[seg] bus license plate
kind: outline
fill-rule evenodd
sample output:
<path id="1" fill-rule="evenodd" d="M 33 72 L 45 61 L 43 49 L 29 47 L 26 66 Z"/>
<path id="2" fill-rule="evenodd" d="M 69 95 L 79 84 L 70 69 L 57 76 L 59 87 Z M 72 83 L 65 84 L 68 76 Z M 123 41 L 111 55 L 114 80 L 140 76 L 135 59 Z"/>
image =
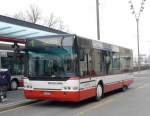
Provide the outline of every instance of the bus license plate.
<path id="1" fill-rule="evenodd" d="M 51 95 L 51 93 L 49 92 L 45 92 L 42 94 L 47 95 Z"/>

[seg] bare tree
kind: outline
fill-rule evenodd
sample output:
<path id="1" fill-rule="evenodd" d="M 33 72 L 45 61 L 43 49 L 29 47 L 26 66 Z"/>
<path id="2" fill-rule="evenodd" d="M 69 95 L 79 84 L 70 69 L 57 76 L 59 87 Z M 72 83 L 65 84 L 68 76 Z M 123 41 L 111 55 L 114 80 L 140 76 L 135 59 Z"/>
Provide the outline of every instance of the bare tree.
<path id="1" fill-rule="evenodd" d="M 13 18 L 25 21 L 26 20 L 24 16 L 23 12 L 20 12 L 15 14 L 14 13 Z"/>
<path id="2" fill-rule="evenodd" d="M 25 12 L 21 12 L 17 13 L 12 16 L 13 18 L 21 20 L 26 21 L 33 23 L 38 23 L 36 22 L 40 21 L 41 17 L 42 19 L 41 12 L 41 11 L 38 6 L 32 5 L 30 5 L 29 9 Z"/>
<path id="3" fill-rule="evenodd" d="M 58 28 L 56 29 L 61 30 L 66 32 L 70 32 L 70 30 L 68 26 L 64 24 L 64 22 L 60 19 L 59 18 L 58 24 Z"/>
<path id="4" fill-rule="evenodd" d="M 56 18 L 53 13 L 51 13 L 48 19 L 47 21 L 46 19 L 46 26 L 50 28 L 55 28 L 58 22 L 57 16 Z"/>
<path id="5" fill-rule="evenodd" d="M 44 21 L 44 25 L 50 28 L 52 28 L 63 31 L 69 32 L 69 29 L 64 23 L 61 19 L 60 17 L 56 17 L 53 13 L 50 13 L 49 17 L 46 19 L 43 18 L 41 12 L 40 8 L 38 6 L 34 5 L 30 5 L 29 9 L 25 12 L 21 12 L 17 13 L 11 17 L 13 17 L 13 18 L 21 20 L 26 21 L 33 23 L 36 23 L 34 24 L 38 23 L 38 22 L 43 20 Z"/>
<path id="6" fill-rule="evenodd" d="M 47 27 L 52 28 L 63 31 L 69 32 L 69 28 L 67 28 L 67 27 L 61 19 L 59 16 L 59 18 L 57 17 L 52 13 L 51 13 L 48 19 L 49 20 L 44 21 L 47 23 L 45 23 Z"/>
<path id="7" fill-rule="evenodd" d="M 59 18 L 58 25 L 58 29 L 61 30 L 65 30 L 65 26 L 63 21 Z"/>
<path id="8" fill-rule="evenodd" d="M 41 18 L 41 12 L 39 8 L 40 7 L 34 6 L 36 5 L 31 5 L 29 10 L 27 10 L 27 20 L 32 23 L 37 23 Z"/>

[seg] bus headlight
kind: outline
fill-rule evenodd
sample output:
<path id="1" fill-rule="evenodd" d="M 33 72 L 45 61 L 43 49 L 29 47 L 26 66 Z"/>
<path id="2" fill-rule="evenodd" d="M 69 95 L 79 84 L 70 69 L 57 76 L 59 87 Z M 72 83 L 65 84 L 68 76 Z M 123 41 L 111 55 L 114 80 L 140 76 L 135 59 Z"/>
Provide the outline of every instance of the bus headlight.
<path id="1" fill-rule="evenodd" d="M 73 90 L 78 90 L 78 87 L 73 87 Z"/>
<path id="2" fill-rule="evenodd" d="M 74 87 L 66 86 L 65 85 L 64 90 L 78 90 L 78 87 Z"/>
<path id="3" fill-rule="evenodd" d="M 23 86 L 25 87 L 23 88 L 31 89 L 32 87 L 32 85 L 28 84 L 27 84 Z"/>
<path id="4" fill-rule="evenodd" d="M 67 87 L 64 87 L 64 90 L 67 90 Z"/>
<path id="5" fill-rule="evenodd" d="M 26 87 L 31 89 L 32 87 L 32 85 L 26 85 L 28 86 Z"/>

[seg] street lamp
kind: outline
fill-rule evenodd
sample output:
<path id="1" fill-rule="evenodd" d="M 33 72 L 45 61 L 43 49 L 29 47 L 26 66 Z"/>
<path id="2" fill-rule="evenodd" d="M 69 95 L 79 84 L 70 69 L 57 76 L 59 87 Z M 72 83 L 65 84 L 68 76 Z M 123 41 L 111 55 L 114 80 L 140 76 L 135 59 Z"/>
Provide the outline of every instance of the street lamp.
<path id="1" fill-rule="evenodd" d="M 129 1 L 130 6 L 130 10 L 131 10 L 133 15 L 135 16 L 137 27 L 137 42 L 138 56 L 138 70 L 140 70 L 140 53 L 139 40 L 139 20 L 141 15 L 141 11 L 142 13 L 144 9 L 144 5 L 146 0 L 142 0 L 140 9 L 138 13 L 135 12 L 135 10 L 132 0 Z"/>
<path id="2" fill-rule="evenodd" d="M 99 0 L 96 0 L 96 11 L 97 23 L 97 39 L 100 40 L 100 29 L 99 16 Z"/>

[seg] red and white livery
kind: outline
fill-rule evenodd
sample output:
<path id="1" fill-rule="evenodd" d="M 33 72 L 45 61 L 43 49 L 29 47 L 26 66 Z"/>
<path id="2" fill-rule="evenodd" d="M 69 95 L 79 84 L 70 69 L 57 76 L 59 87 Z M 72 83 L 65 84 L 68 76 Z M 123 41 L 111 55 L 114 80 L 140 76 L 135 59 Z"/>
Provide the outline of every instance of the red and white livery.
<path id="1" fill-rule="evenodd" d="M 132 50 L 93 40 L 87 39 L 73 35 L 59 35 L 53 36 L 40 37 L 27 40 L 26 45 L 25 69 L 24 88 L 24 94 L 27 99 L 48 100 L 62 101 L 77 102 L 90 98 L 94 97 L 96 100 L 100 100 L 103 94 L 117 89 L 126 89 L 133 81 L 131 72 L 132 70 Z"/>

